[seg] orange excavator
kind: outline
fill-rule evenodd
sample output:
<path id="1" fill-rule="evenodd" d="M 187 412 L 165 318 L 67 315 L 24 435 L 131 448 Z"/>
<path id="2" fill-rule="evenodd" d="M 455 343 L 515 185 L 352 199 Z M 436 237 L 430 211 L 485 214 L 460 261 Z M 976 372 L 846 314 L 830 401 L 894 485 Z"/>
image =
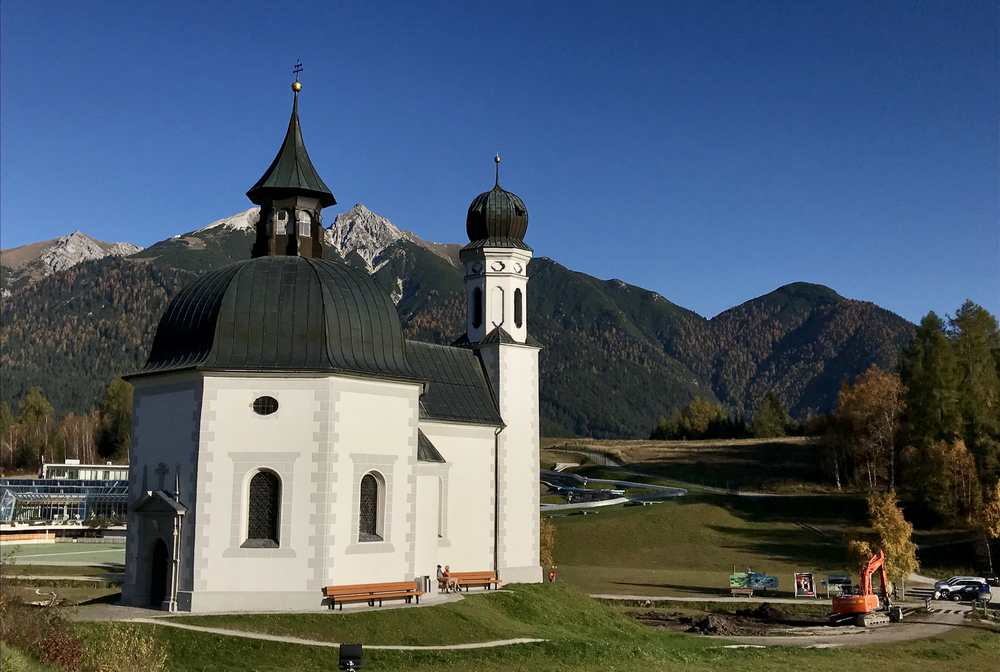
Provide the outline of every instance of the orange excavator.
<path id="1" fill-rule="evenodd" d="M 901 619 L 901 610 L 891 606 L 889 595 L 889 582 L 885 567 L 885 553 L 880 549 L 859 569 L 860 585 L 854 593 L 834 596 L 832 602 L 833 611 L 830 621 L 839 622 L 852 621 L 856 626 L 867 627 L 884 624 Z M 872 578 L 877 571 L 881 585 L 881 595 L 874 592 Z"/>

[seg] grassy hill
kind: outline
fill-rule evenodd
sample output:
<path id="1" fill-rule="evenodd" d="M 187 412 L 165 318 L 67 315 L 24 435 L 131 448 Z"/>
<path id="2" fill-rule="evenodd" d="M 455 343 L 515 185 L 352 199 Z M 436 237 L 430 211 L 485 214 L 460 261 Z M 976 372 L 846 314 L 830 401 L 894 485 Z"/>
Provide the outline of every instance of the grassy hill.
<path id="1" fill-rule="evenodd" d="M 548 641 L 493 649 L 454 651 L 405 651 L 365 650 L 365 669 L 506 672 L 562 670 L 576 672 L 644 670 L 699 672 L 726 670 L 741 672 L 808 669 L 820 672 L 840 672 L 845 669 L 882 669 L 903 672 L 925 672 L 930 661 L 967 672 L 991 671 L 1000 652 L 1000 638 L 991 632 L 968 630 L 951 637 L 884 646 L 829 650 L 770 647 L 763 649 L 727 648 L 724 640 L 668 633 L 642 626 L 619 610 L 596 602 L 562 586 L 517 586 L 507 593 L 473 596 L 459 604 L 355 614 L 221 617 L 184 617 L 184 622 L 277 633 L 290 632 L 335 642 L 349 638 L 370 645 L 404 641 L 481 641 L 495 637 L 531 636 Z M 244 639 L 143 624 L 139 626 L 165 643 L 169 653 L 168 669 L 190 671 L 280 670 L 325 671 L 335 667 L 336 649 Z M 90 623 L 76 627 L 98 647 L 111 625 Z"/>

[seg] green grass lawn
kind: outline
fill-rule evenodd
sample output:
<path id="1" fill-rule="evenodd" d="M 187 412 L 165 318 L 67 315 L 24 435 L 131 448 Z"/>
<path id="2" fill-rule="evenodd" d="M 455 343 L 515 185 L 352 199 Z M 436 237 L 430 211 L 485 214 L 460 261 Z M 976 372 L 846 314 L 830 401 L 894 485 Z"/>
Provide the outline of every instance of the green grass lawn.
<path id="1" fill-rule="evenodd" d="M 0 641 L 0 669 L 4 672 L 56 672 L 55 668 L 43 665 L 20 651 Z"/>
<path id="2" fill-rule="evenodd" d="M 0 546 L 0 554 L 6 564 L 30 565 L 41 566 L 55 564 L 70 566 L 97 565 L 124 565 L 125 551 L 124 544 L 68 543 L 48 543 L 28 544 L 4 543 Z"/>
<path id="3" fill-rule="evenodd" d="M 815 670 L 819 672 L 841 672 L 848 668 L 922 672 L 928 669 L 961 669 L 965 672 L 993 670 L 1000 651 L 1000 636 L 970 628 L 950 637 L 898 645 L 835 650 L 807 650 L 775 647 L 764 649 L 725 649 L 721 640 L 669 633 L 646 628 L 612 607 L 595 602 L 564 586 L 519 586 L 512 592 L 469 598 L 461 609 L 454 605 L 356 614 L 286 616 L 287 622 L 261 616 L 246 616 L 246 624 L 277 631 L 290 627 L 297 636 L 324 634 L 328 640 L 354 633 L 359 641 L 370 644 L 407 637 L 406 633 L 421 629 L 443 641 L 471 637 L 476 640 L 524 635 L 547 638 L 548 642 L 484 650 L 437 652 L 366 651 L 366 670 L 478 670 L 497 672 L 552 670 L 582 672 L 637 670 L 687 671 L 730 670 L 736 672 Z M 186 671 L 269 670 L 327 670 L 336 668 L 336 650 L 224 637 L 145 624 L 169 649 L 169 669 Z M 77 626 L 86 637 L 101 637 L 108 625 L 92 623 Z M 184 620 L 210 625 L 233 625 L 214 617 L 191 617 Z"/>
<path id="4" fill-rule="evenodd" d="M 607 507 L 597 515 L 552 517 L 556 525 L 556 558 L 561 579 L 588 592 L 651 595 L 682 595 L 693 592 L 728 592 L 728 576 L 735 566 L 739 572 L 747 568 L 780 576 L 779 589 L 790 590 L 793 571 L 839 572 L 849 569 L 841 535 L 865 520 L 865 502 L 857 497 L 746 498 L 693 494 L 646 507 Z M 830 536 L 822 536 L 792 521 L 813 525 Z"/>

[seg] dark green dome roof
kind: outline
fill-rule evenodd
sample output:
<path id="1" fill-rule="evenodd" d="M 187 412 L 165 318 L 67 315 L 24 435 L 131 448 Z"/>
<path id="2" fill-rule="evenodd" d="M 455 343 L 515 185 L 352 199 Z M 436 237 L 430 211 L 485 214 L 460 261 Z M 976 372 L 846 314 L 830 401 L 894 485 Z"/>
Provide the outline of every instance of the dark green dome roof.
<path id="1" fill-rule="evenodd" d="M 469 206 L 467 217 L 467 234 L 472 246 L 527 247 L 523 241 L 528 225 L 528 213 L 525 205 L 520 197 L 503 189 L 497 184 L 494 188 L 477 196 Z"/>
<path id="2" fill-rule="evenodd" d="M 238 262 L 200 276 L 173 299 L 160 320 L 144 373 L 190 368 L 254 371 L 322 371 L 366 374 L 392 378 L 416 379 L 407 361 L 401 326 L 391 298 L 365 273 L 338 261 L 292 256 L 269 256 Z"/>

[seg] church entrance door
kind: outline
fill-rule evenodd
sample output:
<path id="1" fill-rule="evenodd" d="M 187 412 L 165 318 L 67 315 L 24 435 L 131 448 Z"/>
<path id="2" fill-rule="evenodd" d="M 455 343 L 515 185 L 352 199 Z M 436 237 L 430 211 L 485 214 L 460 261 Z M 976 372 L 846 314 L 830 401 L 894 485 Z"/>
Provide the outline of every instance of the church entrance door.
<path id="1" fill-rule="evenodd" d="M 152 551 L 151 581 L 149 594 L 150 598 L 150 606 L 156 608 L 160 608 L 167 594 L 167 585 L 169 558 L 167 547 L 163 540 L 157 539 L 154 543 Z"/>

